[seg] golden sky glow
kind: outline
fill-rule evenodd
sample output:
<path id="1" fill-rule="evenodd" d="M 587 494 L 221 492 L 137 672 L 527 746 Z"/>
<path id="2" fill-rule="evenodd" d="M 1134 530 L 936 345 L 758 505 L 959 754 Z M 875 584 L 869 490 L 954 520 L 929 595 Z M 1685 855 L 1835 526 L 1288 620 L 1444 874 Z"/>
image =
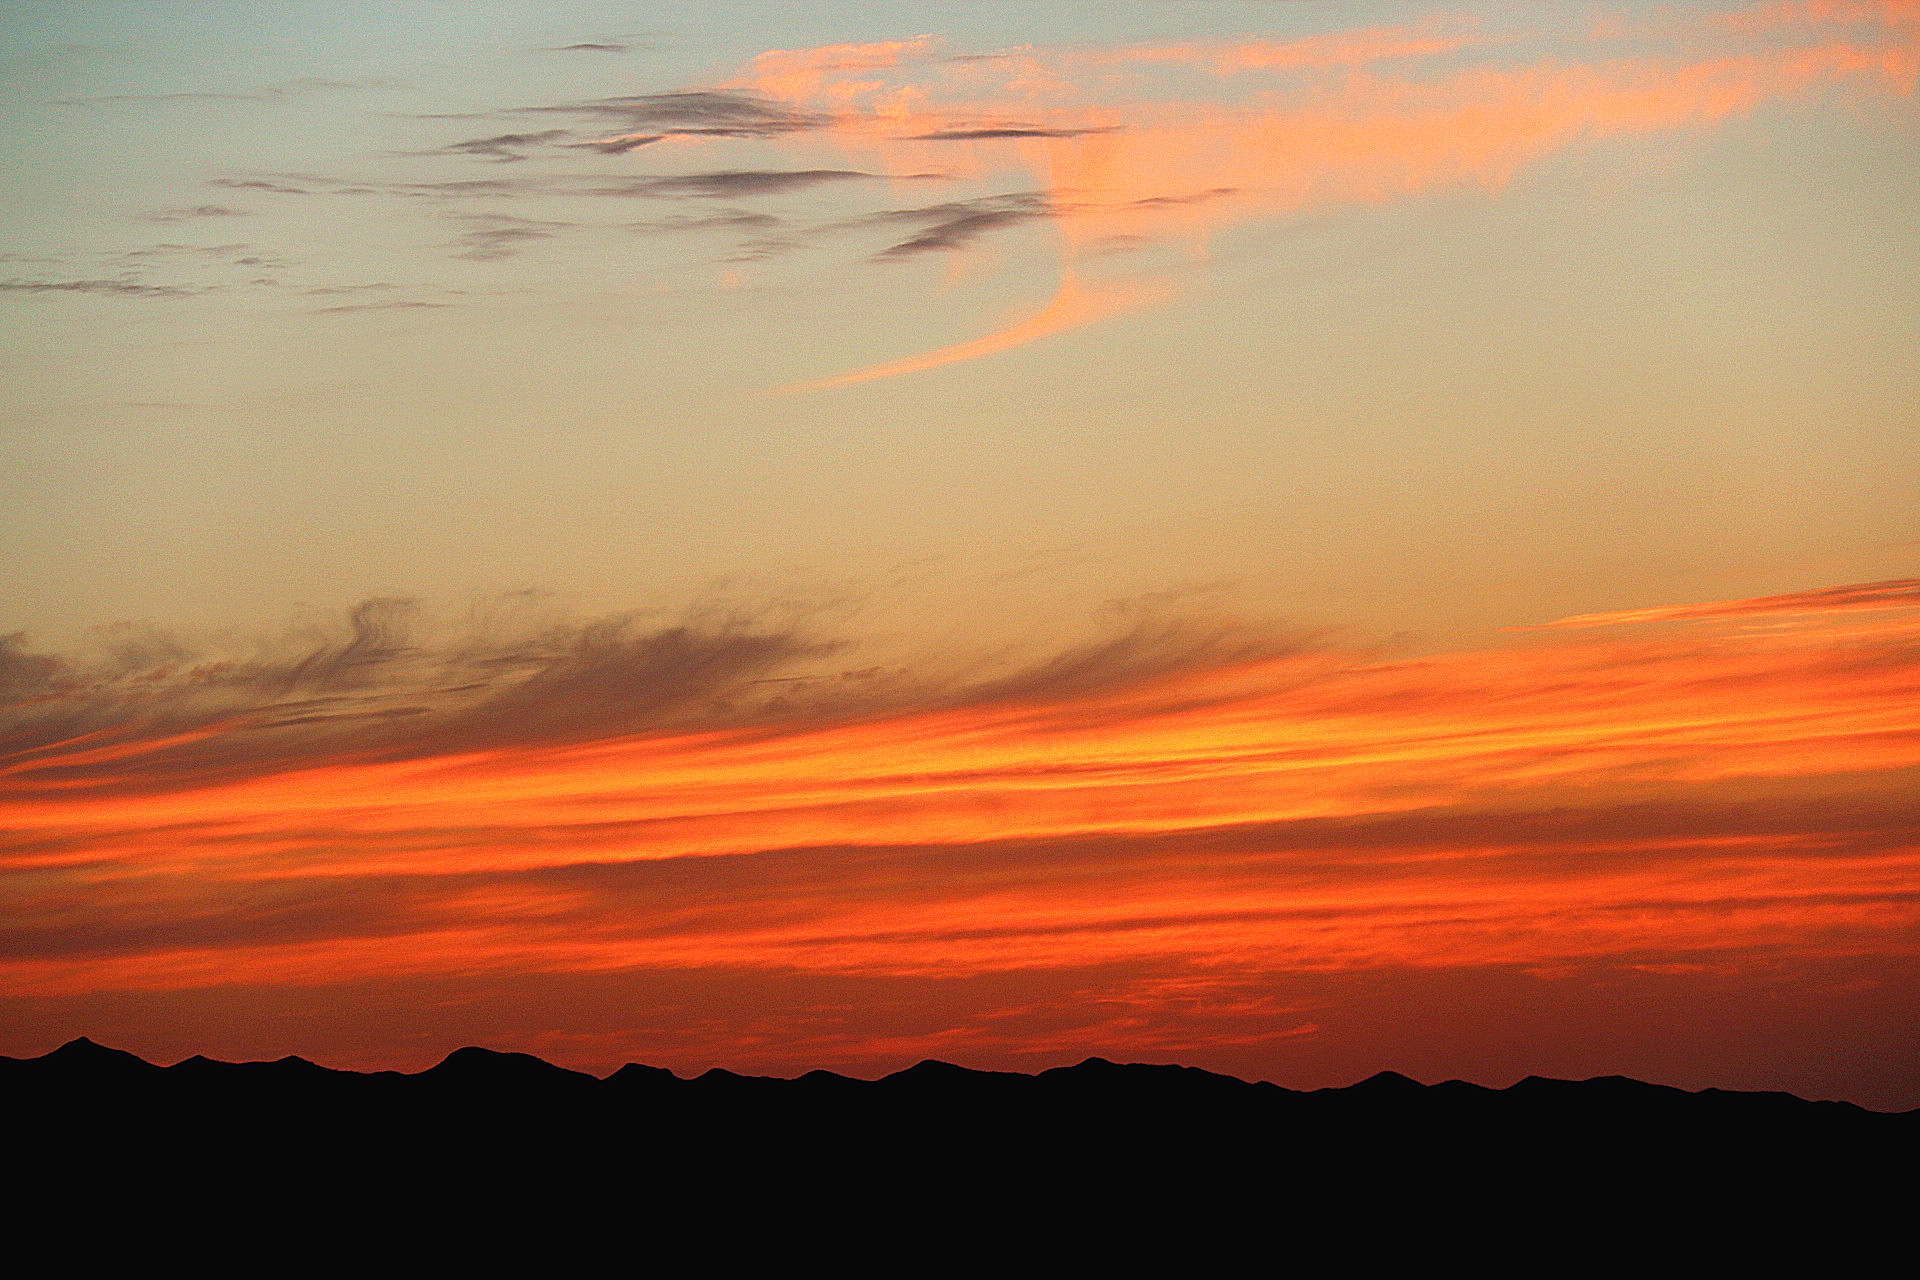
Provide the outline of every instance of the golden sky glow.
<path id="1" fill-rule="evenodd" d="M 1381 1069 L 1482 1079 L 1610 1073 L 1920 1106 L 1920 527 L 1920 364 L 1920 1 L 1686 0 L 1650 5 L 1182 0 L 819 3 L 470 0 L 457 6 L 22 3 L 9 9 L 0 437 L 0 1053 L 37 1052 L 78 1034 L 154 1056 L 304 1054 L 344 1066 L 419 1066 L 468 1041 L 580 1065 L 882 1072 L 927 1055 L 1020 1068 L 1093 1054 L 1188 1062 L 1296 1085 L 1342 1084 Z"/>

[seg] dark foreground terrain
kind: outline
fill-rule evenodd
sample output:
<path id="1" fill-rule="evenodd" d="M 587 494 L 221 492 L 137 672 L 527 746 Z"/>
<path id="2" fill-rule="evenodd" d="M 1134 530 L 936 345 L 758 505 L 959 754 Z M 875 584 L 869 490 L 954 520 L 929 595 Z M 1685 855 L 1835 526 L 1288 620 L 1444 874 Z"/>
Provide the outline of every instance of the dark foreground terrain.
<path id="1" fill-rule="evenodd" d="M 693 1079 L 634 1064 L 601 1081 L 524 1055 L 465 1048 L 420 1074 L 336 1072 L 297 1058 L 237 1065 L 196 1057 L 165 1068 L 82 1039 L 37 1059 L 0 1058 L 11 1166 L 27 1183 L 9 1202 L 23 1223 L 84 1245 L 219 1250 L 272 1248 L 289 1267 L 288 1240 L 315 1256 L 388 1238 L 465 1251 L 583 1248 L 694 1249 L 713 1271 L 784 1253 L 917 1272 L 1046 1245 L 1058 1270 L 1068 1257 L 1197 1259 L 1261 1247 L 1257 1271 L 1289 1271 L 1309 1256 L 1379 1257 L 1480 1258 L 1564 1275 L 1595 1259 L 1699 1265 L 1792 1250 L 1830 1270 L 1913 1217 L 1920 1111 L 1891 1115 L 1776 1093 L 1688 1092 L 1614 1076 L 1580 1082 L 1530 1078 L 1501 1091 L 1453 1081 L 1428 1087 L 1388 1072 L 1346 1088 L 1298 1092 L 1177 1066 L 1119 1065 L 1097 1058 L 1033 1075 L 974 1071 L 930 1061 L 870 1083 L 818 1070 L 791 1081 L 712 1071 Z"/>

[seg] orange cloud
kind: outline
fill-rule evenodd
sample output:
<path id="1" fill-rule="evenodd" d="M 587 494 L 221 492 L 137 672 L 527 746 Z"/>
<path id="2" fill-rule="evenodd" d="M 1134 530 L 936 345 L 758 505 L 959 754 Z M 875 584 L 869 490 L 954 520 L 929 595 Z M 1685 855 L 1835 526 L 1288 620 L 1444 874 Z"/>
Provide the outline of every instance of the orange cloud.
<path id="1" fill-rule="evenodd" d="M 1046 336 L 1151 305 L 1168 294 L 1170 286 L 1142 281 L 1126 281 L 1091 284 L 1070 273 L 1064 277 L 1052 301 L 1036 313 L 985 336 L 858 371 L 800 383 L 783 389 L 787 394 L 818 391 L 906 374 L 993 354 L 1026 344 Z"/>
<path id="2" fill-rule="evenodd" d="M 749 88 L 764 95 L 791 100 L 825 99 L 836 100 L 854 97 L 876 83 L 855 77 L 898 66 L 904 61 L 931 55 L 937 42 L 927 35 L 912 40 L 823 46 L 799 50 L 769 50 L 754 57 L 742 77 L 731 83 L 729 88 Z"/>
<path id="3" fill-rule="evenodd" d="M 1716 24 L 1728 30 L 1744 34 L 1783 29 L 1809 29 L 1877 25 L 1895 29 L 1920 27 L 1920 4 L 1913 0 L 1785 0 L 1717 17 Z"/>
<path id="4" fill-rule="evenodd" d="M 1205 964 L 1235 974 L 1414 966 L 1697 963 L 1720 953 L 1821 956 L 1912 952 L 1920 915 L 1920 833 L 1906 799 L 1920 764 L 1920 664 L 1911 617 L 1860 628 L 1516 647 L 1402 660 L 1319 650 L 1207 663 L 1081 687 L 1033 682 L 935 704 L 740 726 L 384 755 L 405 758 L 286 760 L 246 779 L 165 787 L 84 743 L 38 752 L 7 778 L 0 810 L 13 930 L 0 981 L 16 997 L 434 977 L 706 969 L 931 978 L 1104 965 Z M 1877 584 L 1808 595 L 1871 598 Z M 1738 619 L 1722 605 L 1670 612 Z M 155 738 L 157 758 L 193 748 Z"/>
<path id="5" fill-rule="evenodd" d="M 1776 102 L 1844 86 L 1909 97 L 1920 79 L 1920 42 L 1908 21 L 1913 5 L 1766 6 L 1727 20 L 1811 32 L 1812 42 L 1678 63 L 1644 58 L 1481 66 L 1398 80 L 1372 71 L 1373 64 L 1456 52 L 1481 41 L 1430 25 L 1343 33 L 1291 42 L 1204 43 L 1097 50 L 1022 49 L 983 60 L 955 60 L 930 41 L 762 54 L 731 87 L 830 113 L 825 135 L 861 169 L 904 177 L 942 170 L 960 176 L 1016 165 L 1049 198 L 1068 285 L 1041 311 L 982 338 L 790 388 L 807 392 L 911 373 L 998 352 L 1133 308 L 1088 301 L 1167 294 L 1167 287 L 1084 280 L 1091 259 L 1107 246 L 1182 235 L 1197 242 L 1231 225 L 1333 205 L 1405 199 L 1460 185 L 1500 189 L 1526 166 L 1599 139 L 1712 126 Z M 1195 94 L 1169 77 L 1192 71 L 1252 78 L 1250 99 Z M 1833 33 L 1879 14 L 1894 39 L 1862 44 Z M 818 146 L 817 133 L 783 140 L 782 146 Z"/>
<path id="6" fill-rule="evenodd" d="M 1513 628 L 1517 630 L 1571 629 L 1672 621 L 1686 621 L 1749 617 L 1797 617 L 1832 613 L 1920 608 L 1920 579 L 1903 579 L 1728 601 L 1578 615 L 1530 628 Z"/>

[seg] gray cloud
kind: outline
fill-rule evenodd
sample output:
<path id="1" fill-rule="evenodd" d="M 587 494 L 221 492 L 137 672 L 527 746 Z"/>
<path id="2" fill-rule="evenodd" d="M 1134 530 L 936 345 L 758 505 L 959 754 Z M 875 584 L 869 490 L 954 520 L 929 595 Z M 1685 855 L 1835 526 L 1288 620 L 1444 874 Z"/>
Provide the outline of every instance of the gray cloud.
<path id="1" fill-rule="evenodd" d="M 525 159 L 527 150 L 550 143 L 567 136 L 569 131 L 561 128 L 530 133 L 508 133 L 454 143 L 441 148 L 441 152 L 489 158 L 499 162 L 517 162 Z"/>
<path id="2" fill-rule="evenodd" d="M 188 297 L 217 290 L 220 286 L 155 285 L 124 278 L 120 279 L 91 279 L 48 281 L 42 280 L 14 280 L 0 281 L 0 292 L 33 294 L 70 293 L 133 297 L 162 298 Z"/>
<path id="3" fill-rule="evenodd" d="M 635 180 L 624 188 L 604 188 L 601 194 L 626 194 L 648 196 L 684 196 L 704 198 L 737 197 L 776 194 L 834 182 L 875 179 L 878 175 L 858 171 L 815 169 L 811 170 L 729 170 Z"/>
<path id="4" fill-rule="evenodd" d="M 895 258 L 927 252 L 948 251 L 965 247 L 990 230 L 1025 222 L 1042 215 L 1012 211 L 982 211 L 957 216 L 939 224 L 925 232 L 885 249 L 878 256 L 885 258 Z"/>
<path id="5" fill-rule="evenodd" d="M 800 247 L 799 242 L 791 239 L 763 238 L 743 242 L 721 260 L 731 264 L 765 261 Z"/>
<path id="6" fill-rule="evenodd" d="M 1045 196 L 1037 193 L 1020 193 L 885 212 L 860 221 L 871 224 L 914 224 L 923 228 L 909 238 L 880 251 L 879 259 L 896 259 L 931 252 L 950 251 L 966 247 L 990 231 L 1056 215 L 1057 209 Z"/>
<path id="7" fill-rule="evenodd" d="M 1007 125 L 944 129 L 916 135 L 909 135 L 907 140 L 924 141 L 958 141 L 1031 138 L 1068 138 L 1116 131 L 1117 126 L 1070 128 Z"/>
<path id="8" fill-rule="evenodd" d="M 861 171 L 829 169 L 789 170 L 729 170 L 698 173 L 644 176 L 553 174 L 524 177 L 368 184 L 311 175 L 265 175 L 254 177 L 212 179 L 210 185 L 302 195 L 379 195 L 451 200 L 537 196 L 635 198 L 726 198 L 778 194 L 833 182 L 876 179 L 882 176 Z M 922 174 L 908 177 L 933 178 L 942 175 Z"/>
<path id="9" fill-rule="evenodd" d="M 459 252 L 454 256 L 475 260 L 498 260 L 512 256 L 533 242 L 554 238 L 571 224 L 498 215 L 465 215 L 474 228 L 459 236 L 454 243 Z"/>
<path id="10" fill-rule="evenodd" d="M 334 314 L 384 310 L 433 309 L 449 307 L 455 304 L 420 300 L 398 300 L 394 301 L 340 304 L 312 309 L 312 314 Z"/>
<path id="11" fill-rule="evenodd" d="M 577 623 L 552 612 L 530 593 L 489 601 L 452 632 L 430 629 L 411 600 L 370 599 L 339 618 L 325 618 L 243 645 L 203 646 L 149 628 L 123 625 L 99 631 L 85 650 L 68 656 L 33 652 L 19 636 L 0 638 L 0 759 L 20 788 L 47 786 L 74 797 L 190 786 L 330 762 L 409 759 L 519 744 L 575 742 L 667 728 L 780 734 L 881 712 L 1079 693 L 1172 671 L 1298 648 L 1298 639 L 1236 628 L 1193 626 L 1144 615 L 1122 617 L 1109 639 L 1025 665 L 990 656 L 969 662 L 935 661 L 916 671 L 848 666 L 849 643 L 816 630 L 822 608 L 791 604 L 745 607 L 722 602 L 698 605 L 676 616 L 613 615 Z M 84 735 L 104 756 L 63 763 L 56 745 Z"/>
<path id="12" fill-rule="evenodd" d="M 199 260 L 259 268 L 283 268 L 289 265 L 286 260 L 263 255 L 246 243 L 237 243 L 208 246 L 162 243 L 118 255 L 117 261 L 136 263 L 157 260 L 166 261 Z"/>
<path id="13" fill-rule="evenodd" d="M 1222 187 L 1210 189 L 1184 196 L 1160 196 L 1143 198 L 1128 202 L 1130 207 L 1182 206 L 1200 203 L 1239 194 L 1239 188 Z"/>
<path id="14" fill-rule="evenodd" d="M 347 295 L 392 290 L 398 286 L 389 282 L 377 282 L 368 284 L 320 286 L 312 287 L 302 291 L 308 295 L 313 296 Z"/>
<path id="15" fill-rule="evenodd" d="M 661 133 L 633 133 L 606 138 L 566 144 L 568 147 L 590 149 L 602 154 L 616 155 L 627 153 L 640 147 L 663 140 L 668 135 Z"/>
<path id="16" fill-rule="evenodd" d="M 222 218 L 248 216 L 247 211 L 219 205 L 204 204 L 191 207 L 155 210 L 140 216 L 146 221 L 172 223 L 208 218 Z"/>
<path id="17" fill-rule="evenodd" d="M 297 186 L 288 181 L 264 178 L 216 178 L 209 181 L 209 185 L 231 189 L 256 190 L 280 194 L 310 194 L 310 189 L 305 186 Z M 323 183 L 328 180 L 318 179 Z"/>
<path id="18" fill-rule="evenodd" d="M 773 215 L 737 210 L 730 210 L 715 214 L 692 217 L 679 217 L 627 224 L 629 229 L 644 233 L 659 233 L 708 230 L 763 230 L 782 225 L 783 220 Z"/>
<path id="19" fill-rule="evenodd" d="M 458 199 L 531 193 L 539 190 L 538 184 L 505 180 L 470 179 L 441 182 L 394 184 L 384 188 L 350 187 L 338 193 L 345 194 L 369 193 L 402 195 L 418 197 Z"/>
<path id="20" fill-rule="evenodd" d="M 0 638 L 0 756 L 28 783 L 57 778 L 105 784 L 104 776 L 87 765 L 32 764 L 49 745 L 93 733 L 102 744 L 140 744 L 137 762 L 113 766 L 114 785 L 139 789 L 269 772 L 303 759 L 404 758 L 490 744 L 572 740 L 675 723 L 746 723 L 793 699 L 791 683 L 752 683 L 836 645 L 802 636 L 792 618 L 697 607 L 677 620 L 649 626 L 633 615 L 573 623 L 549 614 L 528 597 L 508 597 L 477 611 L 452 639 L 421 640 L 419 613 L 407 599 L 369 599 L 339 621 L 321 620 L 235 650 L 206 649 L 150 629 L 127 625 L 102 630 L 81 655 L 59 656 L 31 652 L 19 636 Z M 201 729 L 214 734 L 196 741 L 174 741 Z"/>
<path id="21" fill-rule="evenodd" d="M 297 77 L 252 91 L 178 91 L 148 94 L 134 93 L 97 95 L 56 99 L 58 105 L 148 104 L 203 101 L 222 102 L 273 102 L 321 93 L 397 87 L 392 81 L 375 79 L 355 81 L 345 81 L 316 77 Z"/>
<path id="22" fill-rule="evenodd" d="M 685 91 L 655 94 L 622 96 L 520 109 L 528 113 L 556 113 L 609 122 L 629 134 L 653 133 L 737 137 L 764 137 L 817 128 L 829 122 L 827 117 L 748 96 L 712 91 Z"/>

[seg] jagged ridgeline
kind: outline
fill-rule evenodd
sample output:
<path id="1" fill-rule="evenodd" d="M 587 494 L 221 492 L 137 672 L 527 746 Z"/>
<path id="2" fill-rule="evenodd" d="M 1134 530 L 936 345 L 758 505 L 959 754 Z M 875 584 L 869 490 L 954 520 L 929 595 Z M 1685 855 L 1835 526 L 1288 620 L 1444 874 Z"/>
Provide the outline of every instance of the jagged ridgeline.
<path id="1" fill-rule="evenodd" d="M 1346 1088 L 1300 1092 L 1189 1068 L 1088 1061 L 1031 1075 L 976 1071 L 932 1060 L 872 1082 L 818 1070 L 791 1080 L 712 1071 L 691 1079 L 632 1063 L 602 1080 L 526 1055 L 466 1047 L 421 1073 L 333 1071 L 302 1059 L 227 1064 L 198 1056 L 165 1068 L 81 1038 L 37 1059 L 0 1059 L 15 1164 L 84 1180 L 93 1195 L 123 1177 L 149 1197 L 176 1183 L 245 1199 L 270 1194 L 281 1204 L 322 1187 L 415 1205 L 506 1198 L 522 1205 L 609 1196 L 704 1214 L 721 1187 L 731 1203 L 790 1208 L 826 1197 L 899 1206 L 975 1205 L 969 1212 L 1087 1213 L 1258 1212 L 1350 1216 L 1383 1197 L 1428 1207 L 1526 1203 L 1549 1214 L 1597 1204 L 1658 1216 L 1844 1198 L 1855 1215 L 1911 1194 L 1920 1111 L 1888 1115 L 1779 1093 L 1689 1092 L 1618 1077 L 1571 1081 L 1530 1078 L 1501 1091 L 1454 1080 L 1429 1087 L 1388 1071 Z"/>

